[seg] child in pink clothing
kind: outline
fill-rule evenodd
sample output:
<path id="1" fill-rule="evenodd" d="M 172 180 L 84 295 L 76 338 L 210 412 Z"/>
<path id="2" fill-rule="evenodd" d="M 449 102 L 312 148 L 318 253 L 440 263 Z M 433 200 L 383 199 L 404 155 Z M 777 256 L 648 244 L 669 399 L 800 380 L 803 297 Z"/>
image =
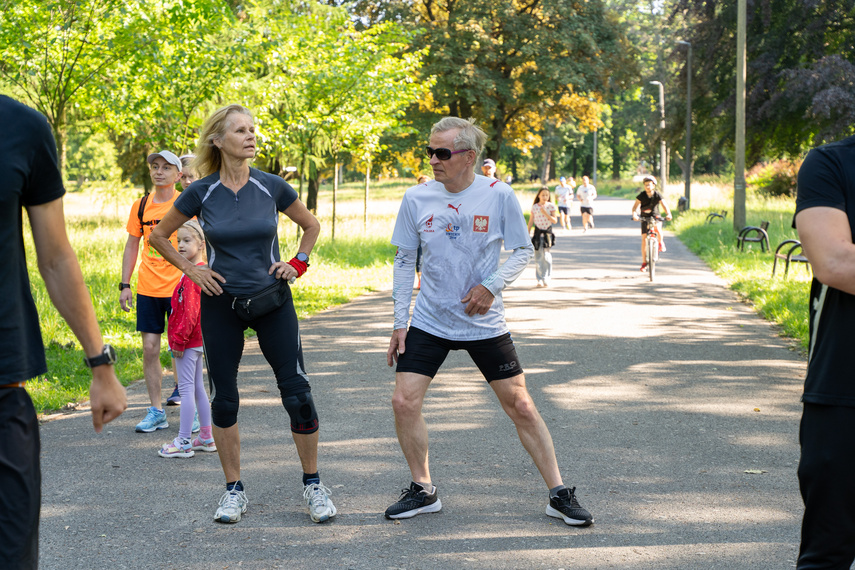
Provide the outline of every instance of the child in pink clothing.
<path id="1" fill-rule="evenodd" d="M 200 320 L 200 287 L 183 274 L 172 295 L 171 304 L 172 310 L 168 322 L 168 335 L 169 345 L 174 359 L 181 403 L 179 435 L 171 442 L 163 445 L 157 453 L 162 457 L 188 458 L 194 456 L 195 450 L 206 451 L 217 451 L 212 434 L 212 423 L 210 406 L 203 382 L 203 356 Z M 177 230 L 178 253 L 197 265 L 205 265 L 205 244 L 203 231 L 196 220 L 190 220 Z M 197 410 L 201 428 L 199 436 L 191 441 L 191 430 Z"/>

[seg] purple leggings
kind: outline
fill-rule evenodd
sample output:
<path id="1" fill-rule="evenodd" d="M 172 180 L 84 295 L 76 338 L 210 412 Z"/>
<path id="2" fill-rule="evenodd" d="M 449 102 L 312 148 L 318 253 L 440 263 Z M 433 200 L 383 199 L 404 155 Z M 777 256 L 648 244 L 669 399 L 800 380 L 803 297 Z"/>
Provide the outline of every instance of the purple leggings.
<path id="1" fill-rule="evenodd" d="M 211 426 L 211 410 L 207 394 L 204 387 L 203 378 L 203 352 L 191 349 L 184 350 L 183 357 L 174 358 L 175 362 L 178 388 L 181 399 L 179 437 L 189 440 L 195 414 L 198 408 L 200 426 L 205 427 Z"/>

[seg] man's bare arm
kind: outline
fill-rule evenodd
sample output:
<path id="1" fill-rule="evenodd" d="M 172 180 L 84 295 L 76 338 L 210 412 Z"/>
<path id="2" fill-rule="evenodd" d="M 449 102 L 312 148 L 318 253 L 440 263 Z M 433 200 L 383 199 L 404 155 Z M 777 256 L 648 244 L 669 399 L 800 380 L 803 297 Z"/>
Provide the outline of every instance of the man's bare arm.
<path id="1" fill-rule="evenodd" d="M 852 240 L 852 232 L 846 213 L 839 209 L 828 207 L 814 207 L 803 210 L 797 214 L 796 221 L 799 237 L 806 256 L 809 260 L 816 277 L 821 283 L 850 294 L 855 294 L 855 245 Z"/>
<path id="2" fill-rule="evenodd" d="M 37 255 L 39 270 L 44 280 L 52 302 L 80 342 L 87 358 L 97 356 L 103 350 L 103 342 L 91 300 L 76 256 L 69 242 L 65 227 L 62 198 L 41 205 L 27 207 Z M 125 391 L 119 382 L 111 365 L 104 365 L 93 368 L 93 380 L 89 390 L 95 431 L 100 432 L 104 424 L 118 417 L 127 406 Z"/>

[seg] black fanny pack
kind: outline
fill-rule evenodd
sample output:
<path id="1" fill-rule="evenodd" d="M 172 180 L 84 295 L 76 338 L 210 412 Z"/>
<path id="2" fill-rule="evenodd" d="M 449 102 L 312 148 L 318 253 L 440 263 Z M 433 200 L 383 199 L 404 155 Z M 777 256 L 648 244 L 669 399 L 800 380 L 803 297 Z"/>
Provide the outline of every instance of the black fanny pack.
<path id="1" fill-rule="evenodd" d="M 289 285 L 285 279 L 278 279 L 275 283 L 256 294 L 248 297 L 234 297 L 232 307 L 240 318 L 244 321 L 249 322 L 265 315 L 280 307 L 291 298 L 291 294 Z"/>

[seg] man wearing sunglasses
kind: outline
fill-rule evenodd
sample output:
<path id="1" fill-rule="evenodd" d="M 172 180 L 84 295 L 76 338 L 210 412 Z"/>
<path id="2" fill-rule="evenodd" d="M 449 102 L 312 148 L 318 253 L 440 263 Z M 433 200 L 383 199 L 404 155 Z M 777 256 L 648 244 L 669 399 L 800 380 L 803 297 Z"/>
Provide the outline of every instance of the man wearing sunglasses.
<path id="1" fill-rule="evenodd" d="M 486 134 L 472 122 L 448 116 L 433 126 L 427 150 L 435 180 L 408 190 L 403 198 L 391 243 L 398 247 L 394 264 L 395 323 L 387 355 L 388 366 L 397 363 L 395 389 L 392 401 L 398 438 L 412 475 L 411 484 L 385 513 L 387 518 L 398 519 L 439 511 L 442 505 L 429 471 L 427 426 L 421 411 L 427 389 L 450 350 L 467 350 L 517 429 L 521 440 L 540 472 L 550 492 L 545 514 L 562 519 L 567 525 L 588 526 L 593 522 L 590 513 L 578 504 L 574 489 L 563 486 L 551 437 L 526 388 L 524 374 L 506 323 L 501 292 L 521 274 L 534 252 L 519 202 L 508 184 L 473 172 L 486 141 Z M 413 288 L 416 251 L 420 245 L 423 250 L 422 282 L 408 330 L 409 312 Z M 513 253 L 499 266 L 502 245 Z"/>

